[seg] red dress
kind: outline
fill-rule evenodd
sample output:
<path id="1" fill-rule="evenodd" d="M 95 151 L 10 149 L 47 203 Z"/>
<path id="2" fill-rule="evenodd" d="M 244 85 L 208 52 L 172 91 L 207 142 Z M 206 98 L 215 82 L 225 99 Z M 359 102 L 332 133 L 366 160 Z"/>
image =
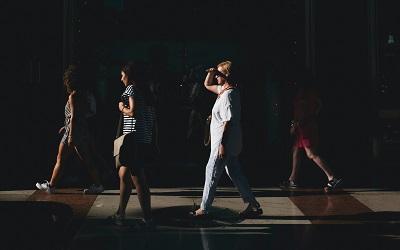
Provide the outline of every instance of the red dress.
<path id="1" fill-rule="evenodd" d="M 319 104 L 319 98 L 317 92 L 313 90 L 300 90 L 295 97 L 293 102 L 294 108 L 295 133 L 295 141 L 294 146 L 301 148 L 308 147 L 306 148 L 314 147 L 314 148 L 318 146 L 318 126 L 316 118 L 316 115 Z"/>

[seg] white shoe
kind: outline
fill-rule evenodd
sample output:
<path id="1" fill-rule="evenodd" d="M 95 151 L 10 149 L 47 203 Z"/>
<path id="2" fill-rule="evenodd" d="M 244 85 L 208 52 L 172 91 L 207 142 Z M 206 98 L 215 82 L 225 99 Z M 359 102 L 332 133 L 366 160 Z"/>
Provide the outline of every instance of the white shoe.
<path id="1" fill-rule="evenodd" d="M 42 183 L 36 183 L 36 187 L 40 190 L 46 191 L 47 193 L 51 194 L 55 193 L 55 188 L 50 186 L 50 184 L 46 179 L 46 182 Z"/>
<path id="2" fill-rule="evenodd" d="M 92 184 L 88 189 L 84 189 L 84 194 L 98 194 L 103 192 L 104 191 L 104 187 L 102 185 L 98 185 Z"/>

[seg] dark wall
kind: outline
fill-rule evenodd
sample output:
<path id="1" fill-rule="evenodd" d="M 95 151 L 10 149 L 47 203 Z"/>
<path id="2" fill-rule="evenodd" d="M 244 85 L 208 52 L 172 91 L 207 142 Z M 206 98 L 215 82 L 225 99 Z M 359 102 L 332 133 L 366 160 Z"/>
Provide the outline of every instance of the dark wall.
<path id="1" fill-rule="evenodd" d="M 290 142 L 288 134 L 288 124 L 291 118 L 292 85 L 305 63 L 305 3 L 301 1 L 222 1 L 198 2 L 178 1 L 172 5 L 169 1 L 75 1 L 74 20 L 64 24 L 71 33 L 63 41 L 63 14 L 67 10 L 57 1 L 47 1 L 39 3 L 9 4 L 8 47 L 5 60 L 7 91 L 3 99 L 6 107 L 11 106 L 4 115 L 12 126 L 6 126 L 11 134 L 16 134 L 18 139 L 2 146 L 7 156 L 1 176 L 12 176 L 3 182 L 4 187 L 25 186 L 31 188 L 37 180 L 49 178 L 60 137 L 57 132 L 63 121 L 63 109 L 66 101 L 62 83 L 63 60 L 62 49 L 67 41 L 73 48 L 64 57 L 90 65 L 94 91 L 98 101 L 98 113 L 94 127 L 98 148 L 112 169 L 110 154 L 118 115 L 116 103 L 123 88 L 119 81 L 120 66 L 129 59 L 141 60 L 148 66 L 152 77 L 161 84 L 159 110 L 162 128 L 160 161 L 152 170 L 152 186 L 202 185 L 207 152 L 199 143 L 185 140 L 189 110 L 182 95 L 182 80 L 192 67 L 201 83 L 205 75 L 204 70 L 226 59 L 231 59 L 239 69 L 243 111 L 244 149 L 241 158 L 245 172 L 253 186 L 271 186 L 288 176 L 290 168 Z M 360 185 L 373 183 L 373 167 L 370 162 L 371 83 L 368 77 L 368 20 L 365 0 L 347 2 L 315 2 L 315 41 L 317 82 L 322 94 L 323 110 L 320 117 L 322 146 L 321 152 L 337 171 L 349 180 L 348 185 Z M 325 184 L 325 177 L 311 162 L 305 161 L 302 176 L 309 185 Z M 79 182 L 88 181 L 78 167 L 70 173 L 76 174 Z M 16 183 L 21 171 L 25 173 L 21 183 Z M 110 185 L 115 185 L 116 178 L 108 176 Z M 193 157 L 190 149 L 201 152 Z M 231 185 L 225 177 L 221 184 Z M 18 158 L 18 168 L 12 163 Z M 80 166 L 72 161 L 72 166 Z"/>
<path id="2" fill-rule="evenodd" d="M 369 78 L 368 37 L 368 21 L 366 1 L 347 1 L 316 3 L 316 65 L 318 77 L 323 96 L 324 106 L 321 118 L 322 128 L 321 134 L 324 144 L 324 152 L 327 158 L 331 160 L 333 169 L 350 179 L 348 184 L 361 185 L 372 182 L 371 150 L 372 150 L 371 138 L 373 126 L 373 115 L 372 111 L 373 105 L 372 84 Z"/>
<path id="3" fill-rule="evenodd" d="M 55 143 L 58 139 L 54 136 L 57 132 L 64 115 L 59 111 L 65 97 L 62 87 L 62 3 L 58 1 L 44 1 L 40 3 L 29 1 L 4 1 L 2 5 L 2 23 L 6 24 L 2 38 L 2 84 L 1 99 L 3 111 L 2 116 L 2 122 L 4 138 L 1 144 L 2 159 L 1 166 L 1 188 L 23 186 L 32 179 L 43 178 L 44 174 L 48 174 L 50 163 L 54 162 L 56 153 Z M 33 183 L 29 183 L 29 188 L 33 188 Z"/>
<path id="4" fill-rule="evenodd" d="M 284 102 L 285 86 L 291 78 L 291 72 L 301 63 L 304 56 L 304 4 L 293 1 L 271 1 L 263 3 L 236 1 L 220 1 L 191 3 L 180 1 L 173 5 L 163 1 L 136 2 L 124 1 L 122 7 L 108 3 L 102 5 L 95 1 L 87 1 L 87 5 L 80 5 L 78 12 L 81 22 L 74 28 L 81 31 L 74 37 L 78 43 L 75 52 L 75 56 L 95 64 L 98 79 L 97 92 L 102 93 L 100 101 L 104 107 L 104 122 L 102 122 L 103 137 L 107 136 L 104 142 L 112 140 L 112 133 L 117 115 L 115 104 L 123 88 L 119 81 L 120 65 L 129 60 L 138 60 L 146 64 L 150 69 L 150 76 L 160 83 L 160 93 L 159 116 L 160 120 L 162 159 L 159 169 L 177 180 L 168 182 L 192 185 L 202 185 L 208 149 L 204 149 L 200 141 L 192 142 L 185 139 L 189 112 L 183 93 L 186 86 L 182 86 L 183 78 L 194 67 L 200 83 L 204 80 L 205 75 L 204 70 L 224 60 L 232 60 L 240 76 L 243 109 L 244 149 L 241 158 L 252 181 L 262 185 L 279 181 L 287 169 L 282 162 L 288 160 L 286 140 L 280 139 L 287 136 L 286 126 L 288 118 Z M 166 171 L 171 168 L 175 170 L 185 168 L 191 178 L 186 180 Z M 157 175 L 153 184 L 158 185 L 169 179 L 157 180 Z M 206 152 L 196 155 L 193 151 Z M 212 101 L 208 106 L 211 110 Z"/>

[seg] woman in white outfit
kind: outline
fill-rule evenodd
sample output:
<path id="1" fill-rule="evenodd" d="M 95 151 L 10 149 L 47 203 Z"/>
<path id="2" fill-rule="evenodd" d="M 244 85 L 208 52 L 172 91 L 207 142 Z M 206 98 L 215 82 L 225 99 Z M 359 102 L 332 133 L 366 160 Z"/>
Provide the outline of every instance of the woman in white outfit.
<path id="1" fill-rule="evenodd" d="M 222 173 L 225 168 L 228 175 L 238 190 L 244 202 L 248 204 L 247 208 L 239 214 L 243 217 L 252 217 L 261 215 L 263 212 L 253 194 L 248 184 L 246 177 L 242 173 L 240 164 L 238 158 L 242 148 L 242 137 L 240 121 L 241 117 L 240 93 L 231 79 L 231 67 L 232 63 L 229 60 L 221 63 L 216 68 L 210 68 L 204 82 L 204 86 L 210 91 L 218 95 L 212 110 L 212 115 L 210 127 L 211 143 L 211 148 L 209 160 L 206 167 L 206 176 L 202 200 L 200 208 L 191 214 L 195 217 L 199 217 L 207 215 L 214 199 L 217 185 Z M 214 84 L 214 78 L 217 82 L 217 85 Z"/>

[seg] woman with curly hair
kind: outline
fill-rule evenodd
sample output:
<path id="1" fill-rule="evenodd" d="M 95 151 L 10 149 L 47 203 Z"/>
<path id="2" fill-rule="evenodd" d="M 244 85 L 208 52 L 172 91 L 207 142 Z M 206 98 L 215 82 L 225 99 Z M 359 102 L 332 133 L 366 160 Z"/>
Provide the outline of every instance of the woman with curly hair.
<path id="1" fill-rule="evenodd" d="M 93 149 L 91 141 L 87 119 L 91 111 L 90 108 L 90 99 L 85 86 L 82 69 L 75 65 L 69 65 L 69 66 L 64 73 L 63 82 L 68 95 L 68 99 L 65 108 L 65 120 L 64 125 L 59 131 L 59 133 L 65 132 L 64 133 L 58 148 L 57 160 L 54 166 L 50 181 L 46 181 L 43 183 L 36 183 L 36 187 L 49 193 L 54 193 L 66 160 L 72 153 L 76 153 L 78 157 L 87 168 L 93 183 L 89 188 L 83 190 L 85 194 L 101 193 L 104 189 L 100 181 L 98 170 L 94 166 L 95 153 Z"/>

